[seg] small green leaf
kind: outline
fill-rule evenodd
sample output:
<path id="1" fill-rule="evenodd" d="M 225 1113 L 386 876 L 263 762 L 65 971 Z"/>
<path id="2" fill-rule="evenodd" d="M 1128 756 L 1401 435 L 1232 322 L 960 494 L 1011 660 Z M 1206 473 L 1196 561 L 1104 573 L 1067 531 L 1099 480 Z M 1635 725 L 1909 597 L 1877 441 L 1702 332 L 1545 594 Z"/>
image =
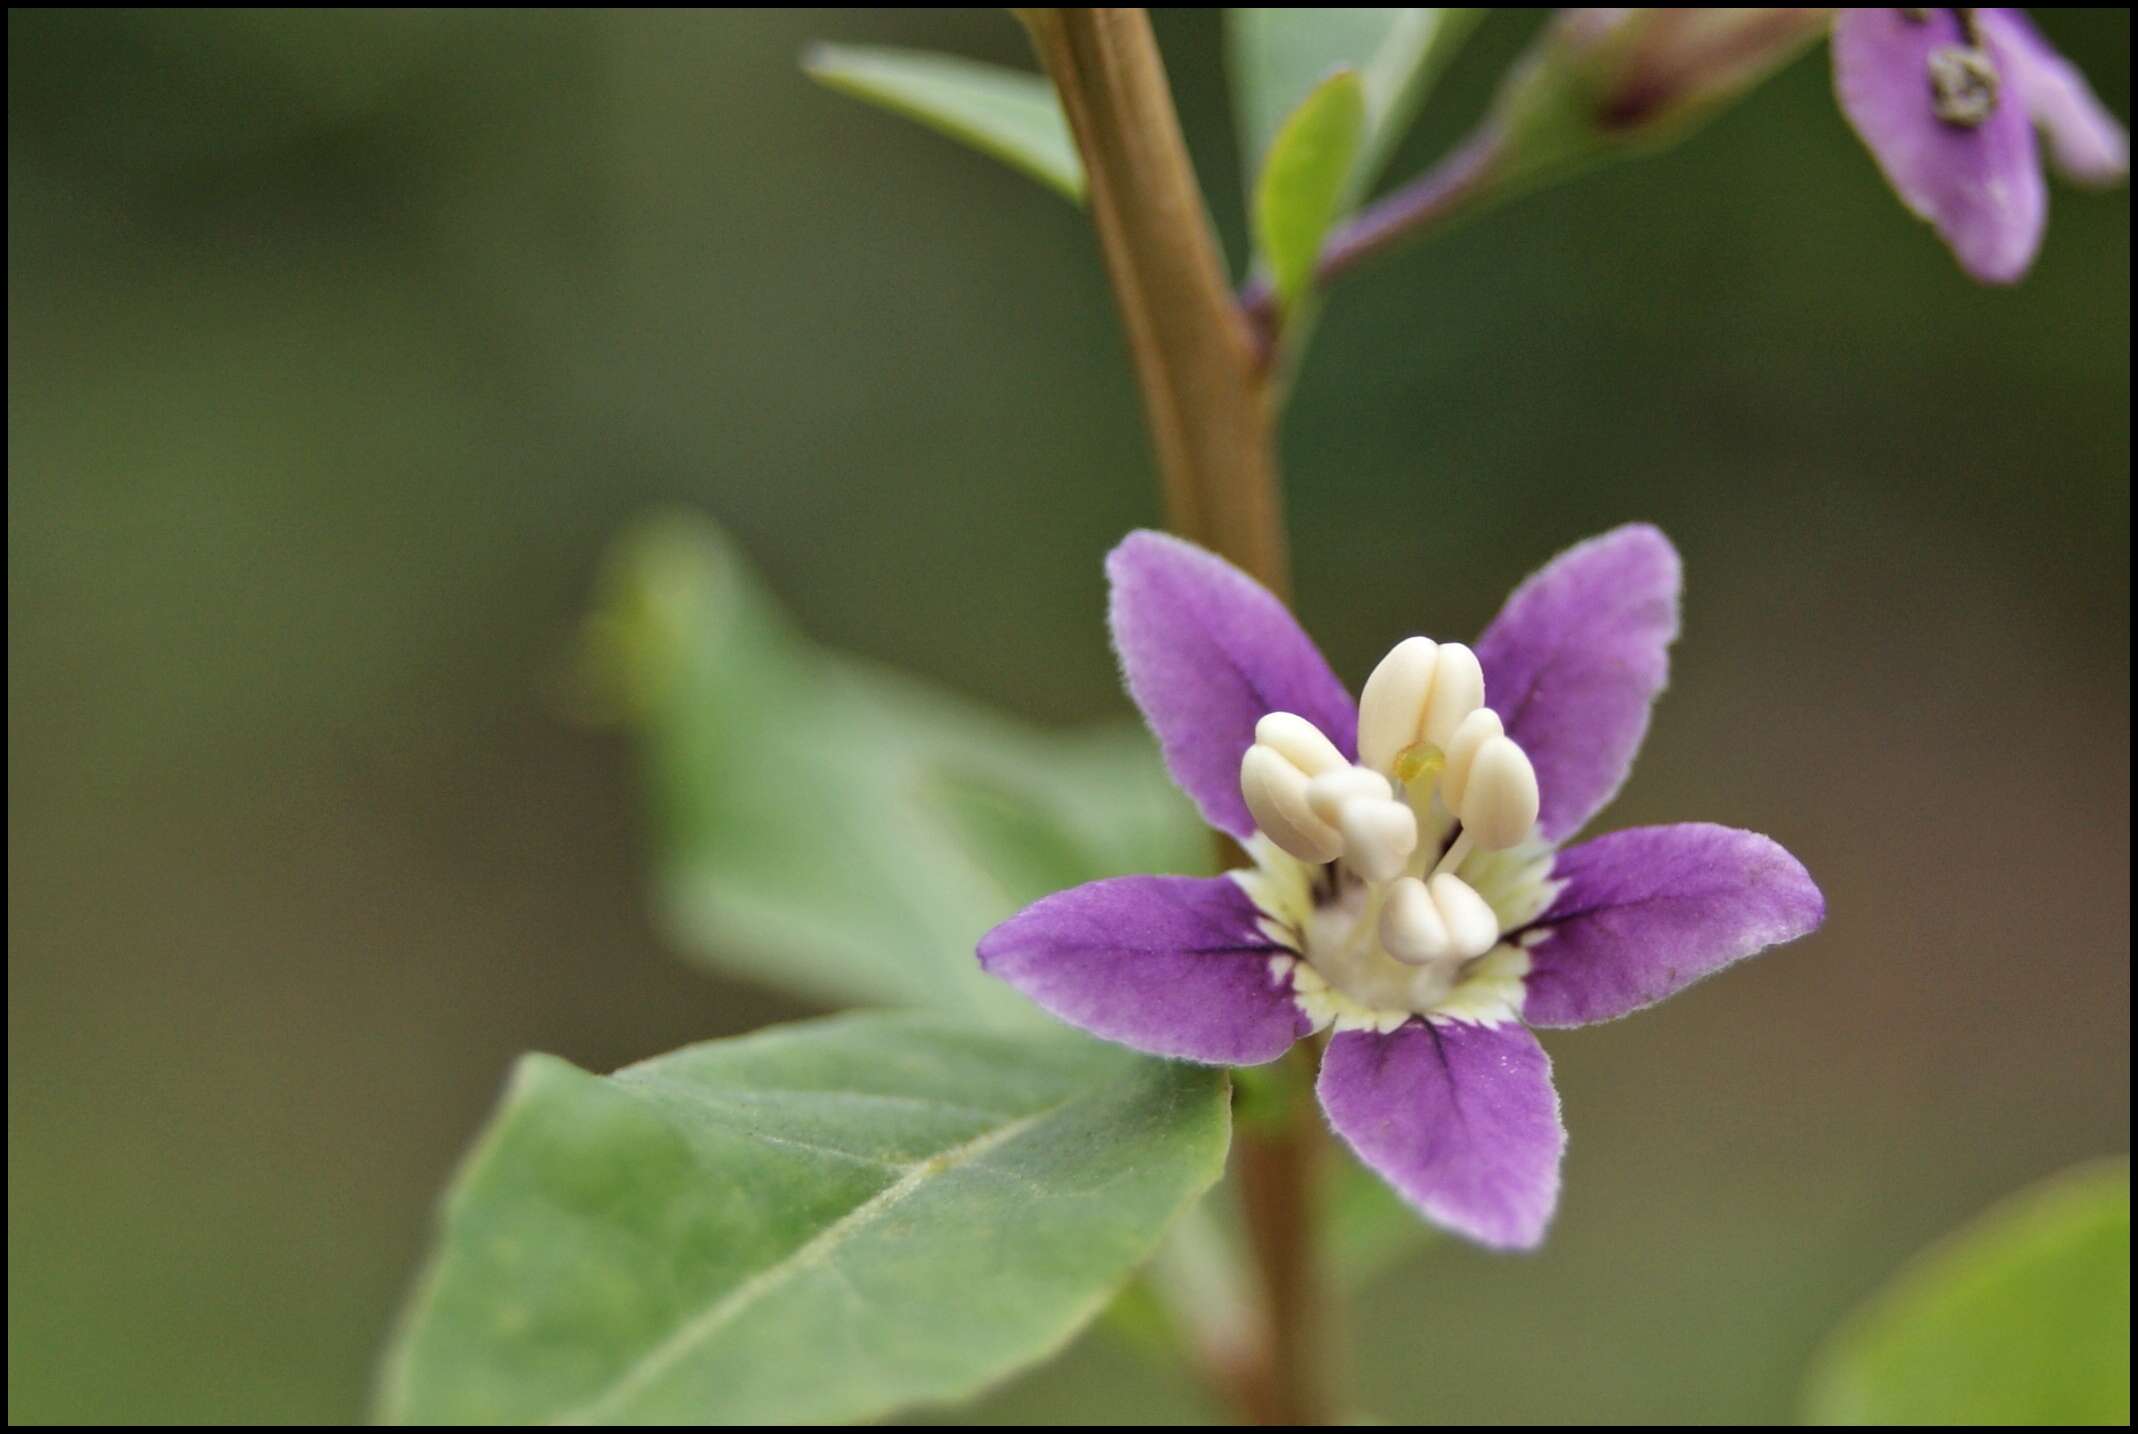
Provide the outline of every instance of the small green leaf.
<path id="1" fill-rule="evenodd" d="M 1208 861 L 1207 837 L 1165 777 L 1153 744 L 1142 731 L 1042 733 L 884 669 L 817 648 L 792 629 L 727 537 L 704 519 L 676 515 L 647 522 L 616 545 L 587 638 L 593 683 L 639 734 L 654 832 L 657 909 L 671 937 L 692 957 L 832 1003 L 924 1005 L 982 1014 L 1032 1009 L 978 966 L 973 946 L 989 926 L 1050 891 L 1126 871 L 1197 871 Z"/>
<path id="2" fill-rule="evenodd" d="M 1835 1334 L 1817 1363 L 1808 1385 L 1808 1417 L 1823 1424 L 2129 1424 L 2130 1171 L 2127 1160 L 2073 1170 L 2022 1193 L 1928 1251 Z"/>
<path id="3" fill-rule="evenodd" d="M 1222 1072 L 1134 1056 L 1065 1031 L 981 1034 L 914 1012 L 841 1017 L 700 1045 L 600 1078 L 545 1055 L 527 1057 L 445 1202 L 441 1240 L 386 1363 L 379 1412 L 390 1421 L 815 1423 L 875 1418 L 915 1403 L 962 1398 L 1055 1351 L 1108 1302 L 1175 1217 L 1221 1173 L 1230 1122 Z"/>
<path id="4" fill-rule="evenodd" d="M 1256 190 L 1254 208 L 1257 248 L 1267 263 L 1281 307 L 1288 309 L 1310 286 L 1323 239 L 1338 216 L 1365 130 L 1366 112 L 1361 84 L 1355 71 L 1338 70 L 1311 92 L 1277 134 Z"/>
<path id="5" fill-rule="evenodd" d="M 1352 68 L 1359 76 L 1367 113 L 1366 131 L 1344 192 L 1347 206 L 1380 171 L 1440 71 L 1483 12 L 1461 8 L 1333 9 L 1237 8 L 1226 11 L 1227 53 L 1241 155 L 1250 194 L 1254 192 L 1280 130 L 1308 96 L 1337 68 Z"/>
<path id="6" fill-rule="evenodd" d="M 822 44 L 812 48 L 804 58 L 802 69 L 819 83 L 920 122 L 995 157 L 1081 204 L 1085 193 L 1085 179 L 1076 147 L 1052 85 L 1042 76 L 951 56 L 890 48 Z"/>

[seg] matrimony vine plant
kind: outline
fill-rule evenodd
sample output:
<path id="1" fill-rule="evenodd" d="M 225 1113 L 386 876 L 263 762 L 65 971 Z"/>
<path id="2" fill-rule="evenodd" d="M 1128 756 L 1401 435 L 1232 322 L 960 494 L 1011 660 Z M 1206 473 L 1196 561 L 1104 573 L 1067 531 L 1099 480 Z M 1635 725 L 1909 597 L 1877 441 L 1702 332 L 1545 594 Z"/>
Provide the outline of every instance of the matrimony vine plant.
<path id="1" fill-rule="evenodd" d="M 1559 1203 L 1564 1127 L 1539 1030 L 1615 1020 L 1822 923 L 1826 905 L 1806 868 L 1769 837 L 1697 822 L 1578 837 L 1628 777 L 1679 623 L 1680 557 L 1661 531 L 1638 520 L 1565 548 L 1520 585 L 1475 644 L 1399 632 L 1355 699 L 1292 616 L 1275 436 L 1325 290 L 1403 242 L 1605 159 L 1668 142 L 1827 35 L 1839 104 L 1895 192 L 1978 281 L 2016 282 L 2041 247 L 2047 207 L 2040 151 L 2075 181 L 2113 183 L 2127 168 L 2125 131 L 2017 10 L 1564 10 L 1547 22 L 1474 129 L 1436 167 L 1368 202 L 1378 172 L 1480 11 L 1232 10 L 1225 20 L 1257 257 L 1244 284 L 1227 276 L 1145 11 L 1019 10 L 1043 75 L 910 52 L 825 46 L 806 62 L 813 77 L 990 151 L 1088 208 L 1142 398 L 1169 531 L 1129 533 L 1105 559 L 1112 645 L 1166 771 L 1211 830 L 1199 836 L 1157 785 L 1141 739 L 1032 731 L 797 640 L 718 532 L 687 518 L 654 523 L 621 546 L 587 637 L 589 673 L 640 735 L 656 828 L 659 908 L 681 945 L 831 1004 L 878 1007 L 687 1048 L 604 1077 L 527 1056 L 447 1196 L 441 1237 L 387 1358 L 379 1410 L 390 1419 L 789 1422 L 866 1419 L 969 1396 L 1046 1357 L 1095 1320 L 1132 1347 L 1185 1366 L 1232 1417 L 1276 1424 L 1342 1419 L 1340 1312 L 1348 1281 L 1428 1225 L 1491 1249 L 1537 1248 Z"/>

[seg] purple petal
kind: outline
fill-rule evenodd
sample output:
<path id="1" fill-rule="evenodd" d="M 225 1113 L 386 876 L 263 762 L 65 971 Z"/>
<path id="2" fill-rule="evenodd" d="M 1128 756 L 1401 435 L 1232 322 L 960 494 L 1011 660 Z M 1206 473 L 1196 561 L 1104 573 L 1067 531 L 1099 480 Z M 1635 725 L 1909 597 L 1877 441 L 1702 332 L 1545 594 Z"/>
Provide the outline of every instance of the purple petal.
<path id="1" fill-rule="evenodd" d="M 1313 1026 L 1292 1000 L 1290 976 L 1276 972 L 1273 959 L 1292 954 L 1261 931 L 1256 907 L 1236 882 L 1226 877 L 1131 876 L 1098 881 L 1047 897 L 990 931 L 977 946 L 980 963 L 1054 1015 L 1093 1034 L 1153 1054 L 1215 1064 L 1250 1065 L 1274 1060 Z"/>
<path id="2" fill-rule="evenodd" d="M 2048 138 L 2051 160 L 2062 175 L 2080 184 L 2107 185 L 2120 181 L 2128 172 L 2128 131 L 2099 102 L 2082 74 L 2045 40 L 2021 10 L 1985 9 L 1976 11 L 1999 56 L 2011 62 L 2012 78 L 2030 115 Z"/>
<path id="3" fill-rule="evenodd" d="M 1757 834 L 1709 824 L 1685 824 L 1620 831 L 1559 852 L 1552 875 L 1568 883 L 1535 926 L 1550 933 L 1530 946 L 1523 1019 L 1538 1027 L 1567 1027 L 1611 1020 L 1645 1007 L 1748 955 L 1811 932 L 1824 920 L 1824 898 L 1800 862 L 1772 840 Z"/>
<path id="4" fill-rule="evenodd" d="M 2046 214 L 2045 184 L 2022 90 L 2025 65 L 2002 40 L 2002 30 L 1985 30 L 1984 42 L 2000 76 L 2001 91 L 1985 121 L 1970 128 L 1941 121 L 1934 112 L 1928 65 L 1933 52 L 1965 44 L 1953 10 L 1930 10 L 1918 21 L 1899 9 L 1848 9 L 1836 12 L 1832 41 L 1836 91 L 1842 108 L 1906 207 L 1932 224 L 1968 273 L 1985 282 L 2010 283 L 2024 275 L 2038 249 Z"/>
<path id="5" fill-rule="evenodd" d="M 1621 787 L 1646 731 L 1653 699 L 1668 679 L 1668 647 L 1677 635 L 1680 561 L 1668 539 L 1651 525 L 1635 524 L 1618 528 L 1566 550 L 1519 587 L 1476 645 L 1486 680 L 1486 699 L 1535 766 L 1541 797 L 1539 823 L 1547 839 L 1561 841 L 1584 825 Z"/>
<path id="6" fill-rule="evenodd" d="M 1496 1028 L 1414 1020 L 1387 1034 L 1353 1030 L 1336 1033 L 1324 1054 L 1317 1091 L 1332 1125 L 1360 1157 L 1432 1221 L 1480 1243 L 1501 1248 L 1531 1248 L 1540 1242 L 1555 1207 L 1565 1138 L 1547 1056 L 1529 1031 L 1513 1022 Z"/>
<path id="7" fill-rule="evenodd" d="M 1239 788 L 1240 765 L 1260 718 L 1273 711 L 1289 711 L 1312 721 L 1348 757 L 1355 755 L 1356 707 L 1347 691 L 1282 602 L 1230 563 L 1190 543 L 1142 530 L 1127 537 L 1106 559 L 1111 588 L 1109 619 L 1129 690 L 1156 735 L 1171 773 L 1211 825 L 1244 840 L 1255 828 Z"/>

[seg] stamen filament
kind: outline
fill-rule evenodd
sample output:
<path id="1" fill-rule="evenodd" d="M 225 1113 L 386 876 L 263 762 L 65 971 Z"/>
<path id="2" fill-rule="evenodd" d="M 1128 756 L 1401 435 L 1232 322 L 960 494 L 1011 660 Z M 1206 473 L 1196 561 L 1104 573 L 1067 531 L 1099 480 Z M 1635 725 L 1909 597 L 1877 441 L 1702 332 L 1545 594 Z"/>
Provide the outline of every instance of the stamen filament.
<path id="1" fill-rule="evenodd" d="M 1470 853 L 1475 844 L 1474 832 L 1465 827 L 1431 871 L 1436 876 L 1455 872 Z"/>
<path id="2" fill-rule="evenodd" d="M 1337 958 L 1346 964 L 1361 954 L 1367 944 L 1377 936 L 1380 915 L 1390 893 L 1396 884 L 1392 881 L 1368 886 L 1368 900 L 1346 938 Z"/>

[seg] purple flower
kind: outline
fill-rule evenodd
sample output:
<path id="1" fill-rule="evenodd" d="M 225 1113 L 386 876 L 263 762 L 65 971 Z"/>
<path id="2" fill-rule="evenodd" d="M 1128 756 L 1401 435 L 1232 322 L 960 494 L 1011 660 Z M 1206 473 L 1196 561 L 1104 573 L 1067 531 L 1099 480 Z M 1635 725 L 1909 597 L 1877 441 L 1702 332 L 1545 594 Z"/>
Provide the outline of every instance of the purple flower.
<path id="1" fill-rule="evenodd" d="M 1564 1135 L 1547 1057 L 1528 1027 L 1578 1026 L 1626 1016 L 1759 949 L 1806 934 L 1823 919 L 1824 900 L 1800 863 L 1763 835 L 1694 823 L 1623 831 L 1561 849 L 1621 786 L 1645 731 L 1677 628 L 1679 558 L 1657 529 L 1634 524 L 1571 548 L 1520 587 L 1474 649 L 1407 638 L 1376 668 L 1357 705 L 1281 601 L 1220 558 L 1172 537 L 1139 531 L 1109 555 L 1110 623 L 1129 689 L 1159 740 L 1172 774 L 1212 825 L 1242 842 L 1255 866 L 1216 877 L 1146 876 L 1103 880 L 1047 897 L 985 935 L 980 962 L 1058 1017 L 1107 1039 L 1163 1056 L 1231 1066 L 1271 1062 L 1302 1037 L 1330 1028 L 1317 1089 L 1330 1123 L 1363 1159 L 1431 1220 L 1489 1246 L 1535 1246 L 1555 1208 Z"/>
<path id="2" fill-rule="evenodd" d="M 2128 133 L 2098 102 L 2079 71 L 2053 49 L 2018 9 L 1840 9 L 1833 22 L 1832 47 L 1836 90 L 1841 106 L 1904 204 L 1934 227 L 1968 273 L 1984 282 L 2011 283 L 2025 275 L 2039 247 L 2046 218 L 2046 190 L 2033 130 L 2040 126 L 2058 171 L 2078 183 L 2101 185 L 2121 180 L 2128 167 Z"/>

